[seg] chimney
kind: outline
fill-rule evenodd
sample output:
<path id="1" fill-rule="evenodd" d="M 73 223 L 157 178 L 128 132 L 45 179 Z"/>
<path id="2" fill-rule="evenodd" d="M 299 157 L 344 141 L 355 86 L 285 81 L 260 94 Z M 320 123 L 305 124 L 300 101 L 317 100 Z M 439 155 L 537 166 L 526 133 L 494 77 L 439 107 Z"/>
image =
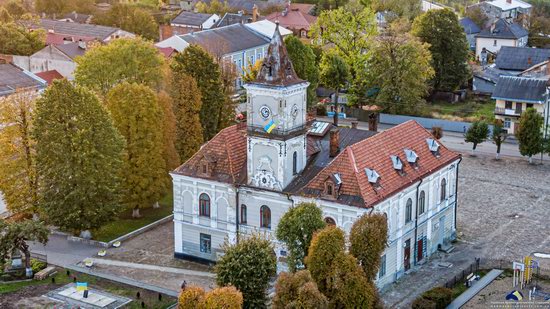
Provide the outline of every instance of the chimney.
<path id="1" fill-rule="evenodd" d="M 258 8 L 256 4 L 255 3 L 252 9 L 252 22 L 256 22 L 258 19 Z"/>
<path id="2" fill-rule="evenodd" d="M 528 61 L 527 59 L 528 65 L 532 65 L 532 58 L 530 57 L 528 57 Z"/>
<path id="3" fill-rule="evenodd" d="M 351 124 L 352 129 L 357 129 L 358 127 L 358 121 L 352 121 Z"/>
<path id="4" fill-rule="evenodd" d="M 330 141 L 329 156 L 331 157 L 335 157 L 339 152 L 339 129 L 337 128 L 334 128 L 329 131 L 330 136 Z"/>

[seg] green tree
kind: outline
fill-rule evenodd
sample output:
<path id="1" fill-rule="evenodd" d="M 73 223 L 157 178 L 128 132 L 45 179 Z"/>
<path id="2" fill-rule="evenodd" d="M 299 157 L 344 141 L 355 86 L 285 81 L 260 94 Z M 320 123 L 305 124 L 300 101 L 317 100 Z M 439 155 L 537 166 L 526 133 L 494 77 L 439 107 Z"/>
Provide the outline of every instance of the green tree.
<path id="1" fill-rule="evenodd" d="M 200 118 L 203 130 L 203 136 L 204 140 L 210 140 L 219 130 L 218 126 L 219 122 L 219 112 L 225 102 L 223 87 L 221 79 L 221 73 L 219 65 L 215 62 L 212 56 L 198 45 L 191 45 L 182 52 L 175 56 L 172 63 L 172 72 L 179 74 L 186 74 L 192 77 L 196 82 L 201 94 L 202 104 L 200 114 Z"/>
<path id="2" fill-rule="evenodd" d="M 35 0 L 35 11 L 40 14 L 40 13 L 44 13 L 49 16 L 56 18 L 60 17 L 60 15 L 66 13 L 70 11 L 72 7 L 69 1 L 65 0 Z"/>
<path id="3" fill-rule="evenodd" d="M 97 228 L 109 221 L 122 209 L 119 204 L 120 178 L 124 146 L 124 139 L 116 130 L 108 113 L 93 93 L 80 86 L 73 86 L 68 80 L 55 80 L 36 103 L 33 137 L 36 142 L 37 165 L 40 187 L 39 194 L 39 209 L 43 212 L 50 223 L 63 229 L 77 232 Z"/>
<path id="4" fill-rule="evenodd" d="M 330 303 L 329 304 L 331 308 L 373 308 L 376 297 L 376 289 L 373 283 L 368 280 L 363 271 L 356 258 L 352 255 L 341 252 L 334 258 L 329 271 L 327 282 L 328 282 Z"/>
<path id="5" fill-rule="evenodd" d="M 302 308 L 303 309 L 324 309 L 328 308 L 328 299 L 319 291 L 308 270 L 302 270 L 295 273 L 288 273 L 284 272 L 279 275 L 275 287 L 275 296 L 272 304 L 274 309 Z"/>
<path id="6" fill-rule="evenodd" d="M 161 91 L 158 95 L 158 103 L 162 110 L 163 114 L 163 157 L 165 161 L 166 170 L 170 171 L 179 166 L 180 162 L 180 158 L 178 153 L 175 147 L 177 137 L 176 132 L 177 128 L 176 119 L 173 108 L 173 102 L 169 94 L 165 91 Z"/>
<path id="7" fill-rule="evenodd" d="M 334 226 L 328 226 L 316 233 L 315 233 L 308 251 L 308 254 L 305 260 L 305 263 L 313 278 L 317 284 L 319 290 L 325 295 L 330 298 L 330 293 L 328 293 L 330 284 L 329 279 L 329 275 L 332 267 L 332 263 L 337 256 L 345 250 L 345 236 L 342 230 Z"/>
<path id="8" fill-rule="evenodd" d="M 166 192 L 170 181 L 163 156 L 163 128 L 161 124 L 163 120 L 163 114 L 158 102 L 155 92 L 146 86 L 135 83 L 131 84 L 124 82 L 112 88 L 107 95 L 106 105 L 109 110 L 115 126 L 126 141 L 124 166 L 123 171 L 123 183 L 124 191 L 123 203 L 129 208 L 134 210 L 133 217 L 140 217 L 139 209 L 149 207 L 159 200 Z"/>
<path id="9" fill-rule="evenodd" d="M 542 115 L 541 115 L 533 108 L 529 108 L 520 116 L 519 127 L 515 134 L 516 137 L 519 143 L 519 149 L 522 156 L 528 156 L 530 165 L 532 163 L 532 157 L 537 154 L 543 152 L 543 143 L 542 128 L 544 120 Z"/>
<path id="10" fill-rule="evenodd" d="M 13 213 L 22 213 L 27 214 L 36 213 L 36 209 L 38 197 L 38 186 L 36 170 L 36 161 L 35 142 L 31 135 L 33 124 L 33 113 L 35 106 L 35 95 L 33 91 L 20 91 L 4 99 L 0 105 L 0 123 L 9 124 L 0 129 L 0 189 L 3 193 L 3 196 L 9 210 Z"/>
<path id="11" fill-rule="evenodd" d="M 422 13 L 422 8 L 421 1 L 411 0 L 372 0 L 370 7 L 376 12 L 382 12 L 386 11 L 391 12 L 398 17 L 406 18 L 411 21 Z M 389 17 L 391 23 L 391 15 L 388 13 L 387 18 Z M 361 1 L 366 4 L 367 1 Z"/>
<path id="12" fill-rule="evenodd" d="M 259 71 L 260 71 L 262 63 L 262 60 L 258 60 L 253 64 L 248 64 L 244 70 L 243 80 L 245 83 L 249 83 L 255 80 Z"/>
<path id="13" fill-rule="evenodd" d="M 29 278 L 33 278 L 33 274 L 30 262 L 31 257 L 28 241 L 34 241 L 45 245 L 48 241 L 49 231 L 47 227 L 42 222 L 31 220 L 26 220 L 19 222 L 8 223 L 4 220 L 0 220 L 0 266 L 3 266 L 7 258 L 9 258 L 14 251 L 18 250 L 25 255 L 26 276 Z"/>
<path id="14" fill-rule="evenodd" d="M 353 225 L 350 234 L 350 253 L 358 259 L 368 280 L 372 282 L 376 279 L 376 275 L 380 264 L 381 256 L 387 245 L 388 230 L 387 225 L 387 220 L 385 216 L 381 214 L 363 214 Z"/>
<path id="15" fill-rule="evenodd" d="M 11 0 L 7 2 L 3 6 L 13 19 L 16 20 L 20 19 L 25 13 L 27 13 L 26 9 L 24 8 L 20 0 Z"/>
<path id="16" fill-rule="evenodd" d="M 209 2 L 209 4 L 199 0 L 196 4 L 195 6 L 195 10 L 200 13 L 215 14 L 219 14 L 217 15 L 222 16 L 226 13 L 230 12 L 234 12 L 235 10 L 231 8 L 227 1 L 213 0 Z"/>
<path id="17" fill-rule="evenodd" d="M 232 245 L 225 243 L 223 247 L 224 254 L 218 261 L 215 267 L 217 285 L 222 286 L 232 285 L 242 292 L 244 299 L 243 308 L 266 308 L 266 293 L 270 280 L 276 273 L 276 257 L 273 250 L 273 246 L 270 240 L 264 239 L 257 235 L 251 235 L 251 236 L 240 240 L 237 244 Z"/>
<path id="18" fill-rule="evenodd" d="M 201 105 L 202 107 L 201 95 L 195 80 L 190 76 L 180 72 L 175 72 L 172 74 L 171 91 L 171 96 L 173 100 L 173 108 L 176 120 L 176 136 L 175 147 L 179 155 L 181 162 L 184 162 L 197 152 L 203 143 L 203 135 L 200 117 Z"/>
<path id="19" fill-rule="evenodd" d="M 144 84 L 154 89 L 158 89 L 163 78 L 163 69 L 164 59 L 152 43 L 139 38 L 122 38 L 114 40 L 106 45 L 98 45 L 88 50 L 84 56 L 76 58 L 77 66 L 75 73 L 75 79 L 78 84 L 93 90 L 103 98 L 112 87 L 124 81 L 130 83 L 137 83 Z"/>
<path id="20" fill-rule="evenodd" d="M 314 232 L 325 227 L 326 223 L 323 221 L 321 209 L 314 203 L 301 203 L 290 209 L 284 214 L 279 223 L 276 232 L 277 239 L 284 242 L 290 253 L 288 257 L 287 263 L 291 271 L 295 272 L 297 268 L 302 268 L 304 264 L 304 259 L 307 255 L 308 251 Z"/>
<path id="21" fill-rule="evenodd" d="M 486 122 L 482 120 L 478 120 L 471 125 L 468 129 L 465 134 L 465 142 L 473 144 L 472 152 L 472 156 L 475 156 L 475 150 L 478 144 L 482 143 L 488 138 L 489 134 L 489 128 Z"/>
<path id="22" fill-rule="evenodd" d="M 473 6 L 472 8 L 468 8 L 465 13 L 465 17 L 470 18 L 475 24 L 481 28 L 484 28 L 488 20 L 488 16 L 484 13 L 480 6 Z"/>
<path id="23" fill-rule="evenodd" d="M 0 7 L 0 26 L 5 23 L 10 23 L 14 21 L 13 17 L 11 15 L 4 7 Z"/>
<path id="24" fill-rule="evenodd" d="M 431 55 L 429 49 L 429 45 L 421 42 L 415 37 L 407 33 L 400 33 L 392 24 L 387 34 L 376 39 L 372 48 L 372 56 L 369 60 L 368 64 L 372 82 L 372 87 L 379 89 L 375 99 L 375 104 L 382 107 L 385 112 L 394 114 L 401 113 L 408 114 L 417 112 L 424 103 L 424 98 L 428 93 L 428 82 L 434 75 L 434 71 L 431 65 Z"/>
<path id="25" fill-rule="evenodd" d="M 430 45 L 430 51 L 432 55 L 432 65 L 435 71 L 435 75 L 431 82 L 434 90 L 441 91 L 454 91 L 464 84 L 469 78 L 471 74 L 468 63 L 469 50 L 469 46 L 462 28 L 459 23 L 457 15 L 451 9 L 444 9 L 440 10 L 430 10 L 416 18 L 414 22 L 412 31 L 415 36 L 419 37 L 421 41 Z"/>
<path id="26" fill-rule="evenodd" d="M 333 121 L 335 126 L 338 126 L 339 105 L 338 100 L 340 90 L 345 86 L 350 75 L 349 72 L 349 68 L 345 61 L 336 53 L 329 50 L 328 52 L 324 53 L 320 65 L 320 72 L 321 82 L 324 86 L 334 90 L 335 91 L 334 100 L 334 112 L 335 110 Z"/>
<path id="27" fill-rule="evenodd" d="M 298 76 L 299 77 L 309 82 L 310 84 L 307 90 L 307 105 L 308 109 L 317 103 L 316 92 L 319 81 L 319 69 L 316 62 L 316 57 L 311 47 L 305 44 L 297 37 L 292 35 L 285 38 L 285 44 L 289 57 Z"/>
<path id="28" fill-rule="evenodd" d="M 45 31 L 39 30 L 29 32 L 24 26 L 11 22 L 4 23 L 0 21 L 0 54 L 18 55 L 25 56 L 29 56 L 43 48 L 45 45 Z"/>
<path id="29" fill-rule="evenodd" d="M 94 17 L 94 23 L 107 26 L 117 27 L 129 32 L 134 33 L 150 40 L 157 40 L 159 35 L 159 26 L 151 14 L 146 10 L 137 6 L 123 3 L 117 3 L 112 6 L 110 10 L 102 14 L 97 14 Z"/>
<path id="30" fill-rule="evenodd" d="M 500 158 L 501 144 L 506 140 L 508 136 L 507 131 L 503 128 L 503 124 L 502 120 L 498 119 L 496 119 L 493 124 L 493 130 L 491 136 L 493 142 L 497 147 L 496 156 L 496 160 L 499 160 Z"/>
<path id="31" fill-rule="evenodd" d="M 313 40 L 316 44 L 327 45 L 332 45 L 335 52 L 344 59 L 348 66 L 350 71 L 348 97 L 351 104 L 362 104 L 366 93 L 368 81 L 364 77 L 364 72 L 366 68 L 366 63 L 369 57 L 369 51 L 372 43 L 371 40 L 377 32 L 376 24 L 373 12 L 368 7 L 358 11 L 342 8 L 336 10 L 324 11 L 321 13 L 311 30 Z"/>

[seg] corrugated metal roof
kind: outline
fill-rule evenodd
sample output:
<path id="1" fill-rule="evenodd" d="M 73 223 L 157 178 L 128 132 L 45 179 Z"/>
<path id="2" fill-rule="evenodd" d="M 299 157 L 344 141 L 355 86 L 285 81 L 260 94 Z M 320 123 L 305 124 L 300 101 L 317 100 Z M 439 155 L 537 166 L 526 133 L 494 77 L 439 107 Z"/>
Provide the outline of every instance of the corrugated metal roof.
<path id="1" fill-rule="evenodd" d="M 214 14 L 208 14 L 198 13 L 186 11 L 182 11 L 182 12 L 173 19 L 172 19 L 171 23 L 173 24 L 186 25 L 196 26 L 200 26 L 212 16 Z"/>
<path id="2" fill-rule="evenodd" d="M 39 89 L 45 87 L 45 84 L 37 77 L 36 77 L 31 73 L 26 72 L 20 68 L 12 64 L 0 64 L 0 96 L 4 96 L 12 93 L 16 90 L 22 88 L 35 88 Z"/>
<path id="3" fill-rule="evenodd" d="M 54 33 L 67 35 L 74 36 L 89 37 L 104 40 L 108 38 L 112 34 L 121 29 L 110 27 L 97 25 L 76 23 L 72 22 L 64 21 L 59 21 L 47 19 L 41 19 L 39 25 L 30 25 L 30 28 L 41 28 L 47 31 L 53 31 Z"/>
<path id="4" fill-rule="evenodd" d="M 537 64 L 545 61 L 550 58 L 550 49 L 535 48 L 521 47 L 515 47 L 503 46 L 500 50 L 497 57 L 496 62 L 496 67 L 500 69 L 507 70 L 511 70 L 522 71 L 527 69 Z"/>
<path id="5" fill-rule="evenodd" d="M 496 85 L 493 95 L 493 99 L 497 99 L 533 103 L 544 103 L 546 91 L 548 81 L 545 79 L 539 79 L 522 77 L 512 76 L 501 76 Z"/>
<path id="6" fill-rule="evenodd" d="M 190 34 L 180 35 L 179 37 L 190 44 L 196 44 L 212 52 L 221 52 L 224 54 L 228 54 L 261 46 L 269 43 L 268 39 L 250 30 L 242 24 L 234 24 L 229 26 L 201 31 Z"/>
<path id="7" fill-rule="evenodd" d="M 467 16 L 466 18 L 462 18 L 460 21 L 460 23 L 463 29 L 466 34 L 476 34 L 480 32 L 481 30 L 479 26 L 469 18 Z"/>

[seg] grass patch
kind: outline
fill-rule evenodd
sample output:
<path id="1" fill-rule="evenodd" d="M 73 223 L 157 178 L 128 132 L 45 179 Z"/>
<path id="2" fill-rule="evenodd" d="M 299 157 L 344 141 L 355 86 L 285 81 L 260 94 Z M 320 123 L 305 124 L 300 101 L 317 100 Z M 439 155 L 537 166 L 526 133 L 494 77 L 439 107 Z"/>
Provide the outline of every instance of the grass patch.
<path id="1" fill-rule="evenodd" d="M 469 288 L 465 285 L 466 280 L 459 281 L 461 282 L 456 283 L 452 289 L 452 298 L 453 300 L 463 293 Z M 484 276 L 490 271 L 485 269 L 480 269 L 479 271 L 475 272 L 475 274 L 480 276 L 480 279 Z"/>
<path id="2" fill-rule="evenodd" d="M 171 192 L 159 202 L 161 208 L 151 208 L 140 209 L 141 217 L 136 219 L 132 218 L 132 209 L 126 210 L 119 215 L 118 219 L 103 226 L 97 230 L 93 231 L 92 235 L 95 240 L 107 242 L 161 219 L 170 215 L 173 213 L 173 197 Z"/>
<path id="3" fill-rule="evenodd" d="M 491 122 L 494 118 L 494 112 L 495 104 L 493 100 L 488 99 L 486 100 L 471 100 L 463 102 L 454 103 L 440 102 L 428 103 L 426 107 L 428 113 L 434 118 L 438 118 L 456 121 L 467 121 L 472 122 L 481 119 L 485 119 Z"/>

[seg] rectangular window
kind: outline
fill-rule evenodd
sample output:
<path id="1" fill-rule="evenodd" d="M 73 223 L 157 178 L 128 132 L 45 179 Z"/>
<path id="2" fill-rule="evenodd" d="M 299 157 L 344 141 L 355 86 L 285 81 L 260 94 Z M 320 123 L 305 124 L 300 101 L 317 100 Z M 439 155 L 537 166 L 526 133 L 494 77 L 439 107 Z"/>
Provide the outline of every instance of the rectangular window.
<path id="1" fill-rule="evenodd" d="M 379 276 L 377 277 L 382 278 L 386 275 L 386 255 L 384 254 L 381 258 L 380 264 L 379 275 Z"/>
<path id="2" fill-rule="evenodd" d="M 211 235 L 205 234 L 200 233 L 200 251 L 203 253 L 211 253 Z"/>
<path id="3" fill-rule="evenodd" d="M 512 102 L 510 101 L 505 101 L 505 109 L 512 109 Z"/>
<path id="4" fill-rule="evenodd" d="M 524 104 L 520 103 L 516 103 L 516 108 L 515 110 L 516 114 L 521 114 L 522 112 L 522 107 L 523 107 L 522 105 Z"/>
<path id="5" fill-rule="evenodd" d="M 511 127 L 511 120 L 510 118 L 506 118 L 504 119 L 504 123 L 503 127 L 507 129 L 510 129 Z"/>
<path id="6" fill-rule="evenodd" d="M 526 109 L 531 108 L 535 107 L 533 106 L 535 105 L 531 103 L 527 103 L 526 105 Z"/>

